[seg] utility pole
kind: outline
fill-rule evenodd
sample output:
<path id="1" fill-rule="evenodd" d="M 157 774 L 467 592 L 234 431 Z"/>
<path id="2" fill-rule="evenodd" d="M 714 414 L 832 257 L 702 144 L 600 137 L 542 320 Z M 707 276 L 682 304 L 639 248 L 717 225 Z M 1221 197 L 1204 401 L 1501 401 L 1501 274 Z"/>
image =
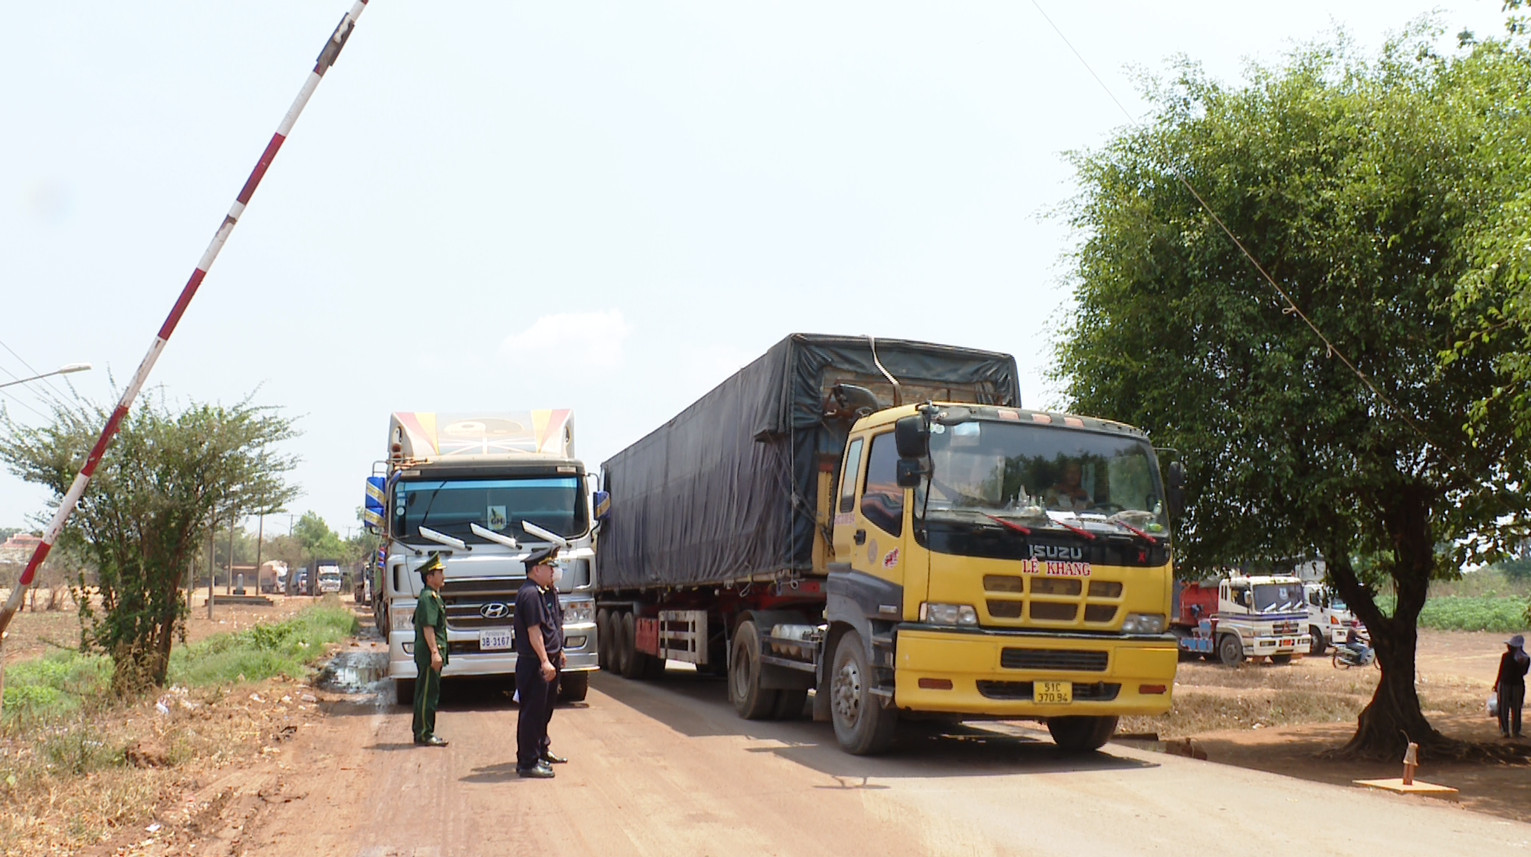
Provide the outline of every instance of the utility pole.
<path id="1" fill-rule="evenodd" d="M 259 515 L 258 524 L 258 530 L 255 565 L 255 582 L 257 595 L 261 590 L 261 576 L 263 537 L 263 529 L 264 511 Z"/>
<path id="2" fill-rule="evenodd" d="M 232 595 L 233 591 L 234 557 L 234 545 L 235 529 L 237 521 L 237 515 L 231 515 L 229 535 L 228 563 L 226 575 L 226 594 Z"/>
<path id="3" fill-rule="evenodd" d="M 214 618 L 214 579 L 215 555 L 216 519 L 209 523 L 209 538 L 208 571 L 209 581 L 207 601 L 207 609 L 209 621 Z"/>

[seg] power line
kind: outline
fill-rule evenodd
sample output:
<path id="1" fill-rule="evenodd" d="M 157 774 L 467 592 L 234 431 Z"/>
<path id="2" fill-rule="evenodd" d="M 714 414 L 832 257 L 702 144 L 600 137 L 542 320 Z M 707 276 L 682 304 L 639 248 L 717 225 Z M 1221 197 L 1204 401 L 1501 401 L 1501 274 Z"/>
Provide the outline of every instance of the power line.
<path id="1" fill-rule="evenodd" d="M 1217 226 L 1286 304 L 1282 309 L 1284 314 L 1295 315 L 1306 324 L 1325 346 L 1327 355 L 1335 357 L 1360 380 L 1366 388 L 1396 414 L 1417 434 L 1429 444 L 1431 439 L 1416 422 L 1372 382 L 1370 378 L 1350 361 L 1345 355 L 1296 304 L 1287 292 L 1271 277 L 1260 263 L 1203 198 L 1197 190 L 1174 165 L 1172 159 L 1164 159 L 1164 165 L 1178 182 L 1182 184 Z M 1130 113 L 1114 93 L 1036 0 L 1032 0 L 1032 5 L 1044 19 L 1116 106 L 1132 126 L 1141 128 L 1142 122 Z"/>

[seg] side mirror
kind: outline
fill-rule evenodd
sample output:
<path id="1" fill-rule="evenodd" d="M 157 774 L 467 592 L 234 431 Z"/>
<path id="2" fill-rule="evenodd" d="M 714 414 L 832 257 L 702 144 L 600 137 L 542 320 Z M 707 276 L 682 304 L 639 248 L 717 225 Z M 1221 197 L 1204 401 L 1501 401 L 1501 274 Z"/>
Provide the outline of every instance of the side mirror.
<path id="1" fill-rule="evenodd" d="M 900 458 L 896 465 L 896 482 L 898 486 L 906 488 L 919 486 L 925 473 L 920 461 L 910 458 Z"/>
<path id="2" fill-rule="evenodd" d="M 609 492 L 602 490 L 596 490 L 593 495 L 593 499 L 594 515 L 597 522 L 604 524 L 610 515 L 610 497 Z"/>
<path id="3" fill-rule="evenodd" d="M 898 455 L 904 459 L 916 459 L 925 457 L 929 451 L 929 427 L 924 416 L 916 415 L 899 419 L 895 425 L 895 442 Z"/>
<path id="4" fill-rule="evenodd" d="M 1184 486 L 1185 478 L 1184 469 L 1180 461 L 1170 462 L 1167 472 L 1167 480 L 1166 493 L 1171 512 L 1178 518 L 1184 507 Z"/>

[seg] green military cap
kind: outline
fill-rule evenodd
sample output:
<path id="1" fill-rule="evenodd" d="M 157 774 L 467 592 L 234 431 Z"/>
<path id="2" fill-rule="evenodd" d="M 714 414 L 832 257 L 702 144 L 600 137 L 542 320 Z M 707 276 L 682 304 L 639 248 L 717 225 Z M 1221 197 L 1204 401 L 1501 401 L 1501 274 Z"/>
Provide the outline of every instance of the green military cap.
<path id="1" fill-rule="evenodd" d="M 432 553 L 430 557 L 424 562 L 417 569 L 422 581 L 430 574 L 438 570 L 444 570 L 445 567 L 439 553 Z"/>

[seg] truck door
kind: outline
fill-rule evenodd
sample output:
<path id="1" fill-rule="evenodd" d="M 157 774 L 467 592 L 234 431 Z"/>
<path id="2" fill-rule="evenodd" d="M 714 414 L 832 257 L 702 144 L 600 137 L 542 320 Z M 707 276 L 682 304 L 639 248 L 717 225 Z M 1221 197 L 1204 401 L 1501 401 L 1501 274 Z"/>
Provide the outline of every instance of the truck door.
<path id="1" fill-rule="evenodd" d="M 880 579 L 884 584 L 875 588 L 896 591 L 900 601 L 905 601 L 903 590 L 911 582 L 906 580 L 908 519 L 906 490 L 897 484 L 896 467 L 898 459 L 892 430 L 880 434 L 854 438 L 848 446 L 836 510 L 835 549 L 837 559 L 850 565 L 853 571 Z M 886 605 L 887 599 L 879 595 L 878 602 Z M 917 603 L 922 593 L 913 593 Z"/>

